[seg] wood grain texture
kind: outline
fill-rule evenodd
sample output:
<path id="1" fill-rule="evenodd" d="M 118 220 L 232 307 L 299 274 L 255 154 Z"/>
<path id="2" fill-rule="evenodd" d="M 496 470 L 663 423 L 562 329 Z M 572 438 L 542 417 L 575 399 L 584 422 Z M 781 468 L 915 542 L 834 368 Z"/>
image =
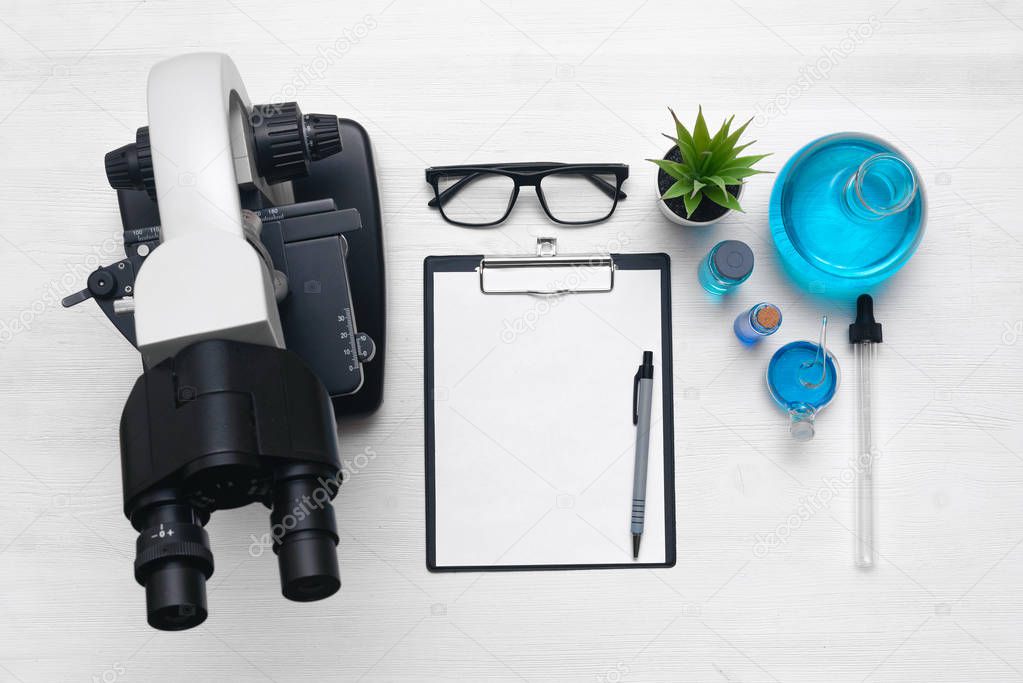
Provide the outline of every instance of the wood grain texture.
<path id="1" fill-rule="evenodd" d="M 867 0 L 863 3 L 627 1 L 621 3 L 379 0 L 375 2 L 0 0 L 0 382 L 0 681 L 450 680 L 613 681 L 1006 681 L 1023 679 L 1023 226 L 1019 213 L 1023 102 L 1023 4 L 1016 0 Z M 252 543 L 267 531 L 267 512 L 254 507 L 217 514 L 209 529 L 218 567 L 209 585 L 210 619 L 194 631 L 165 635 L 145 627 L 143 593 L 131 578 L 135 536 L 121 514 L 117 418 L 139 367 L 137 355 L 89 304 L 64 312 L 56 303 L 97 264 L 118 259 L 116 202 L 103 177 L 102 156 L 145 123 L 145 76 L 159 59 L 198 49 L 231 53 L 254 100 L 298 99 L 305 110 L 336 112 L 362 121 L 375 141 L 387 233 L 389 348 L 385 405 L 371 418 L 343 422 L 340 438 L 345 459 L 370 449 L 376 456 L 346 484 L 338 502 L 344 589 L 325 603 L 293 604 L 280 597 L 275 558 Z M 673 570 L 431 575 L 424 569 L 422 259 L 429 254 L 527 251 L 537 235 L 555 235 L 567 251 L 586 251 L 625 241 L 628 251 L 666 251 L 673 259 L 678 564 Z M 794 445 L 762 385 L 766 358 L 783 341 L 814 336 L 817 317 L 826 307 L 841 328 L 852 310 L 813 301 L 781 277 L 765 222 L 772 177 L 753 178 L 742 201 L 747 210 L 706 231 L 679 231 L 653 210 L 654 168 L 642 159 L 663 154 L 668 104 L 690 117 L 701 102 L 710 119 L 759 114 L 754 135 L 773 170 L 811 137 L 841 129 L 873 132 L 904 148 L 920 169 L 929 195 L 930 226 L 920 251 L 877 302 L 887 339 L 881 351 L 880 567 L 861 573 L 851 565 L 852 488 L 839 482 L 828 506 L 794 526 L 790 517 L 846 469 L 854 447 L 854 386 L 846 381 L 811 444 Z M 572 231 L 551 226 L 527 200 L 500 230 L 455 230 L 427 208 L 423 168 L 430 164 L 536 159 L 629 162 L 628 199 L 605 225 Z M 714 242 L 727 237 L 746 240 L 756 250 L 757 270 L 734 301 L 708 303 L 695 284 L 695 264 Z M 779 336 L 750 351 L 738 349 L 728 328 L 738 309 L 757 300 L 775 300 L 786 316 Z M 790 526 L 782 547 L 759 553 L 758 537 Z M 852 354 L 837 348 L 847 381 L 853 373 Z M 828 63 L 826 75 L 806 77 L 808 67 Z M 869 33 L 847 51 L 849 31 Z"/>

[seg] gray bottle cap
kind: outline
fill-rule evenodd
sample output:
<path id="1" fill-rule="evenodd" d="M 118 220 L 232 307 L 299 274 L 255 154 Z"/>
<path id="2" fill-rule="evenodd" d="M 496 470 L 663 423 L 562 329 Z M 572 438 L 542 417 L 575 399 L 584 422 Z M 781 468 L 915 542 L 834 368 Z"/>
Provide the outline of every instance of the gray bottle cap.
<path id="1" fill-rule="evenodd" d="M 754 256 L 752 250 L 746 243 L 736 240 L 727 240 L 720 243 L 716 248 L 713 259 L 714 266 L 723 277 L 734 280 L 740 280 L 748 276 L 754 268 Z"/>

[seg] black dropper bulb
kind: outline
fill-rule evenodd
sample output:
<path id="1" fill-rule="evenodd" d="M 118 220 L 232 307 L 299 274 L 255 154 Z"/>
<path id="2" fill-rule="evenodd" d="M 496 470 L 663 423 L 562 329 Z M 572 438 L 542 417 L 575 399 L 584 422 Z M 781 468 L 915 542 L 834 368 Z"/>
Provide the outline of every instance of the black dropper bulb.
<path id="1" fill-rule="evenodd" d="M 856 319 L 849 327 L 849 339 L 850 343 L 872 342 L 877 343 L 882 343 L 882 325 L 874 319 L 873 300 L 869 294 L 861 294 L 858 298 L 856 304 Z"/>

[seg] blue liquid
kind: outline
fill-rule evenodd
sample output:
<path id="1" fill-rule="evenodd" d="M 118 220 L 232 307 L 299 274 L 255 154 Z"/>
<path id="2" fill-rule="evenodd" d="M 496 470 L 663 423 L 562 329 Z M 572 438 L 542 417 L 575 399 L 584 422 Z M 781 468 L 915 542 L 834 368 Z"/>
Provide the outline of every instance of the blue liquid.
<path id="1" fill-rule="evenodd" d="M 701 285 L 707 292 L 717 295 L 722 295 L 726 294 L 739 283 L 733 280 L 726 278 L 718 273 L 711 261 L 713 254 L 712 250 L 701 262 L 698 267 L 698 279 Z"/>
<path id="2" fill-rule="evenodd" d="M 924 196 L 914 168 L 900 153 L 882 140 L 862 134 L 840 133 L 818 139 L 797 152 L 786 164 L 775 182 L 770 203 L 770 224 L 773 238 L 786 271 L 804 289 L 833 298 L 843 299 L 868 291 L 895 273 L 914 253 L 922 237 L 925 220 Z M 893 163 L 880 163 L 861 173 L 859 189 L 852 185 L 863 162 L 875 154 L 888 153 L 896 157 Z M 901 198 L 907 199 L 908 205 L 898 205 Z"/>
<path id="3" fill-rule="evenodd" d="M 785 410 L 799 410 L 804 409 L 819 410 L 828 404 L 834 397 L 838 384 L 838 369 L 830 352 L 826 357 L 826 376 L 821 384 L 815 388 L 808 388 L 803 382 L 814 384 L 821 381 L 821 367 L 819 363 L 806 368 L 802 367 L 804 363 L 814 363 L 818 350 L 817 344 L 807 341 L 796 341 L 781 347 L 772 357 L 767 370 L 767 383 L 773 399 Z"/>

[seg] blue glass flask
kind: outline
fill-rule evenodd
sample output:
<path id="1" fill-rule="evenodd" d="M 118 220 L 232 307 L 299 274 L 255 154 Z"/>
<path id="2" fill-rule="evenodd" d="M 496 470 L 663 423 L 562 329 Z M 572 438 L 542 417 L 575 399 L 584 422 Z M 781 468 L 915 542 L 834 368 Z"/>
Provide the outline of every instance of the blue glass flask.
<path id="1" fill-rule="evenodd" d="M 779 174 L 772 191 L 769 216 L 772 235 L 785 270 L 803 289 L 837 299 L 850 299 L 874 287 L 898 271 L 911 257 L 921 241 L 925 224 L 925 200 L 918 172 L 902 153 L 883 140 L 866 134 L 838 133 L 817 139 L 801 149 L 788 161 Z"/>
<path id="2" fill-rule="evenodd" d="M 816 414 L 831 402 L 835 395 L 839 382 L 839 368 L 834 356 L 820 345 L 809 341 L 796 341 L 781 347 L 770 360 L 767 372 L 767 384 L 772 397 L 779 406 L 788 412 L 790 419 L 790 433 L 795 440 L 805 441 L 813 438 L 815 431 L 814 425 Z"/>

